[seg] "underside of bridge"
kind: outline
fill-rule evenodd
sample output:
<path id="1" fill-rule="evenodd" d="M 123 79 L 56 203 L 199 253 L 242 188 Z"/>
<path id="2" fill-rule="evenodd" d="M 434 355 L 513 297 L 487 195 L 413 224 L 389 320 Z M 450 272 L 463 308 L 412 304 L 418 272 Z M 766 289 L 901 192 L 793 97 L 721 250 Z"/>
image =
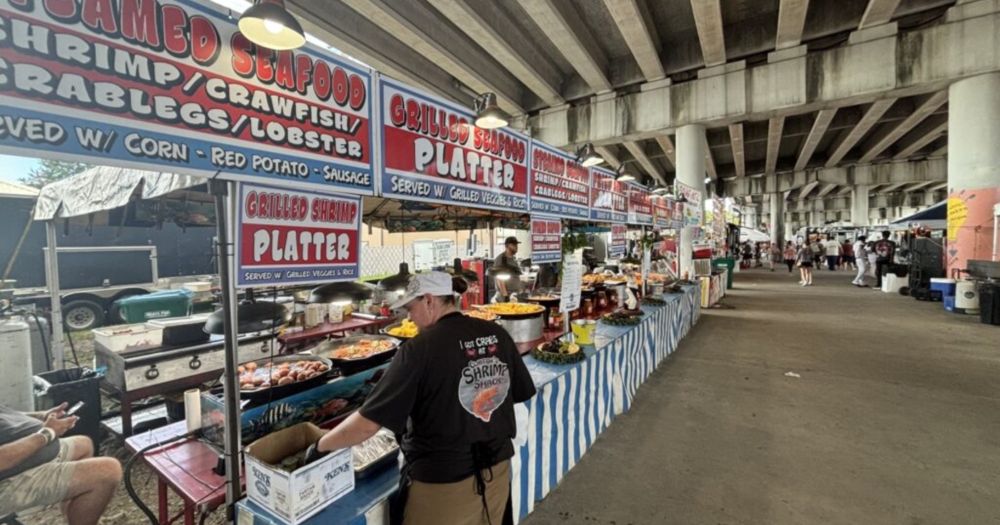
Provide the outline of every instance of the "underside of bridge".
<path id="1" fill-rule="evenodd" d="M 547 143 L 569 149 L 591 142 L 613 168 L 625 163 L 648 183 L 670 184 L 676 177 L 676 130 L 689 124 L 705 128 L 701 148 L 710 192 L 745 199 L 760 222 L 771 223 L 770 212 L 780 210 L 779 224 L 800 226 L 842 221 L 878 225 L 946 198 L 949 125 L 949 85 L 963 79 L 1000 70 L 1000 3 L 995 0 L 596 0 L 345 0 L 341 2 L 294 0 L 289 3 L 311 33 L 387 74 L 468 105 L 477 92 L 495 91 L 502 107 L 516 116 L 515 124 Z"/>

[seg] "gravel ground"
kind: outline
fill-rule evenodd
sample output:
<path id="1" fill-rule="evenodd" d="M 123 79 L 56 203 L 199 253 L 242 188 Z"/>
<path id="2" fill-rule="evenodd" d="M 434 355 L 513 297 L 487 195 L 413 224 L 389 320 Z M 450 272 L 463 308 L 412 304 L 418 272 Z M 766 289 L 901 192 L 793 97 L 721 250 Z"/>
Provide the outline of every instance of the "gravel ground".
<path id="1" fill-rule="evenodd" d="M 122 482 L 100 521 L 101 525 L 140 525 L 148 521 L 140 509 L 129 497 Z M 137 462 L 133 470 L 132 479 L 134 487 L 144 502 L 155 514 L 157 511 L 157 485 L 155 476 L 143 462 Z M 22 513 L 19 517 L 20 521 L 26 525 L 48 525 L 66 522 L 57 507 L 49 507 L 30 513 Z M 94 352 L 92 335 L 88 333 L 74 334 L 73 341 L 80 364 L 87 367 L 92 365 Z M 130 456 L 123 443 L 116 437 L 106 435 L 101 445 L 102 455 L 115 457 L 124 465 Z M 170 501 L 170 516 L 177 516 L 183 510 L 181 498 L 171 494 Z M 225 523 L 223 512 L 219 510 L 211 513 L 206 521 L 207 524 L 220 524 Z M 104 412 L 117 408 L 117 402 L 102 395 L 102 404 Z M 184 517 L 180 516 L 174 523 L 182 523 Z M 67 347 L 67 358 L 72 359 Z"/>

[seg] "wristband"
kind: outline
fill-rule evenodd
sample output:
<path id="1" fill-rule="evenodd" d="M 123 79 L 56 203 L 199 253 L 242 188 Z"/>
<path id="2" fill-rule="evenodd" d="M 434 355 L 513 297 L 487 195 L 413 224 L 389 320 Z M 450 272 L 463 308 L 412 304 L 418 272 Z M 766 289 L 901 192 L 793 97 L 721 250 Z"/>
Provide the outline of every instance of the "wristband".
<path id="1" fill-rule="evenodd" d="M 43 436 L 46 440 L 46 446 L 57 438 L 55 431 L 53 429 L 46 427 L 42 427 L 38 432 L 38 434 Z"/>

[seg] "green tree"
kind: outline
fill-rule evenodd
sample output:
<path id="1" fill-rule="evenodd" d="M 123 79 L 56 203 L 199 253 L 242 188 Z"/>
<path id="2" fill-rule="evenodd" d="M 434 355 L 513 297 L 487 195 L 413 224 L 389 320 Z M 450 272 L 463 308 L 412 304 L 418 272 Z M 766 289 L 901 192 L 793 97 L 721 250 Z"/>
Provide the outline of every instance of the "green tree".
<path id="1" fill-rule="evenodd" d="M 91 167 L 89 164 L 76 162 L 67 162 L 51 160 L 41 160 L 41 163 L 39 166 L 29 171 L 28 176 L 20 179 L 20 183 L 37 188 L 41 188 L 47 184 L 63 179 L 81 172 Z"/>

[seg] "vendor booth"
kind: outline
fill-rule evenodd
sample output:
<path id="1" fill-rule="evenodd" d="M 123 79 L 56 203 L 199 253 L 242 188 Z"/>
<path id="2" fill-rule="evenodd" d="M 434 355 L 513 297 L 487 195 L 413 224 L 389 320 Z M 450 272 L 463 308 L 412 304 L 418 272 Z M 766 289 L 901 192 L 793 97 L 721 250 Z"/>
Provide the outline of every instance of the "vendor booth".
<path id="1" fill-rule="evenodd" d="M 495 323 L 511 337 L 527 366 L 538 395 L 516 406 L 518 429 L 511 466 L 513 519 L 520 520 L 560 482 L 615 417 L 628 410 L 639 385 L 671 354 L 699 317 L 700 308 L 719 301 L 726 283 L 708 261 L 727 252 L 722 213 L 698 233 L 706 248 L 696 252 L 698 275 L 680 275 L 678 230 L 702 225 L 702 193 L 689 188 L 674 198 L 600 167 L 587 148 L 571 154 L 508 128 L 485 94 L 477 100 L 477 112 L 389 78 L 314 44 L 277 51 L 250 41 L 227 12 L 199 2 L 164 0 L 161 5 L 190 28 L 184 31 L 109 32 L 40 1 L 0 12 L 22 28 L 44 29 L 110 56 L 143 56 L 145 61 L 110 60 L 95 68 L 13 30 L 5 56 L 13 78 L 26 86 L 62 85 L 7 93 L 0 101 L 4 118 L 23 123 L 27 132 L 0 135 L 0 152 L 88 162 L 101 165 L 43 188 L 34 218 L 47 224 L 53 360 L 61 368 L 64 349 L 57 249 L 59 226 L 96 223 L 149 228 L 165 222 L 215 229 L 215 242 L 204 250 L 215 258 L 218 274 L 115 304 L 123 323 L 94 329 L 96 355 L 93 366 L 105 396 L 121 403 L 119 432 L 132 455 L 124 474 L 132 498 L 151 522 L 169 523 L 170 498 L 180 497 L 185 524 L 219 506 L 237 523 L 386 523 L 385 501 L 399 481 L 398 438 L 386 432 L 318 459 L 305 457 L 306 449 L 360 408 L 398 355 L 421 331 L 406 313 L 389 308 L 411 286 L 413 275 L 429 268 L 447 272 L 470 286 L 459 301 L 461 314 Z M 398 272 L 364 283 L 363 232 L 374 227 L 395 231 L 511 230 L 502 243 L 491 237 L 489 259 L 451 254 L 449 242 L 421 242 L 419 257 L 399 262 Z M 154 429 L 133 422 L 132 405 L 163 397 L 174 422 Z M 157 502 L 145 501 L 132 491 L 131 470 L 141 460 L 158 478 Z"/>

